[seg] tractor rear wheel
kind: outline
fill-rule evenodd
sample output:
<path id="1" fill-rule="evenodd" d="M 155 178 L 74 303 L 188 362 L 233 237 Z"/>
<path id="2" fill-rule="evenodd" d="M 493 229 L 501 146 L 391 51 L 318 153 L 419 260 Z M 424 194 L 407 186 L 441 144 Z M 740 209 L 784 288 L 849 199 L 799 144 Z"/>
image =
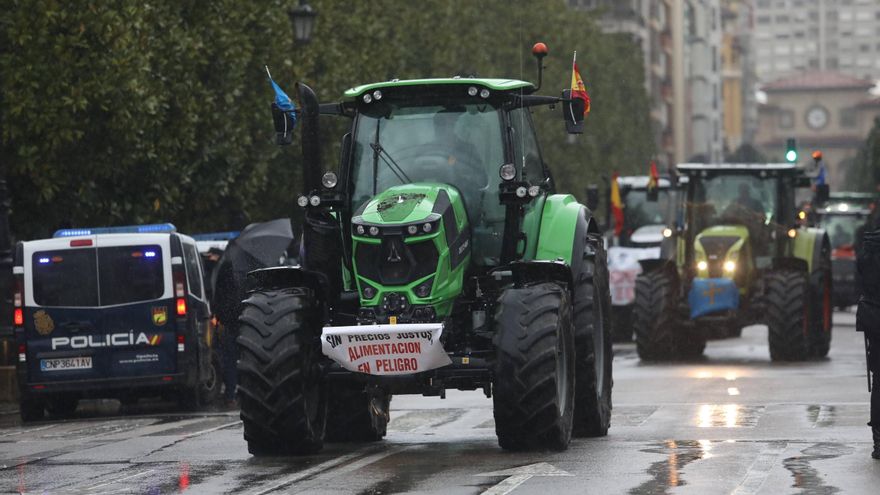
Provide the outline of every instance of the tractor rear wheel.
<path id="1" fill-rule="evenodd" d="M 327 413 L 327 397 L 319 364 L 322 357 L 319 343 L 316 337 L 314 311 L 308 299 L 295 289 L 253 292 L 243 303 L 244 307 L 240 319 L 240 333 L 237 341 L 240 351 L 238 366 L 238 388 L 245 439 L 250 453 L 257 456 L 266 455 L 309 454 L 318 452 L 323 446 Z"/>
<path id="2" fill-rule="evenodd" d="M 811 278 L 811 313 L 810 317 L 811 333 L 811 356 L 821 358 L 826 357 L 830 349 L 832 334 L 833 295 L 832 284 L 832 273 L 830 255 L 830 249 L 827 245 L 823 247 L 821 265 L 814 273 Z"/>
<path id="3" fill-rule="evenodd" d="M 805 273 L 792 270 L 778 270 L 768 274 L 766 278 L 767 298 L 767 321 L 770 353 L 772 361 L 796 361 L 805 359 L 809 356 L 810 332 L 808 317 L 810 313 L 809 302 L 809 283 Z"/>
<path id="4" fill-rule="evenodd" d="M 501 447 L 508 450 L 548 449 L 561 451 L 567 449 L 572 434 L 575 392 L 575 346 L 572 319 L 572 308 L 568 293 L 565 289 L 555 283 L 544 283 L 524 288 L 509 288 L 501 294 L 495 316 L 497 328 L 495 343 L 497 351 L 494 390 L 494 415 L 498 440 Z"/>
<path id="5" fill-rule="evenodd" d="M 636 337 L 637 353 L 642 360 L 668 360 L 676 357 L 677 349 L 677 340 L 676 331 L 678 331 L 676 278 L 670 270 L 660 269 L 638 275 L 636 282 L 636 294 L 634 312 L 634 328 Z"/>
<path id="6" fill-rule="evenodd" d="M 365 391 L 362 386 L 343 384 L 330 387 L 326 436 L 328 442 L 368 442 L 379 441 L 386 435 L 387 427 L 390 417 L 390 407 L 391 395 L 380 389 Z"/>
<path id="7" fill-rule="evenodd" d="M 574 295 L 574 329 L 576 352 L 576 384 L 573 434 L 577 437 L 597 437 L 607 435 L 610 424 L 612 404 L 612 364 L 613 354 L 610 328 L 611 304 L 605 251 L 601 242 L 594 244 L 596 255 L 584 261 L 586 267 L 579 276 Z"/>

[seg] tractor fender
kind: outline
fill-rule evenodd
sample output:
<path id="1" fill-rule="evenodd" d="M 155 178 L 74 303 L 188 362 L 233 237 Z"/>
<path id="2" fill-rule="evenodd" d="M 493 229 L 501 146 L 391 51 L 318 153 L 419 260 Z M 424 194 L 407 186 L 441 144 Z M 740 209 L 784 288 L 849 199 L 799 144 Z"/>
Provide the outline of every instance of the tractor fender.
<path id="1" fill-rule="evenodd" d="M 642 259 L 638 261 L 643 273 L 648 273 L 657 270 L 668 268 L 670 268 L 677 273 L 675 269 L 673 261 L 668 259 L 662 258 L 657 259 Z"/>
<path id="2" fill-rule="evenodd" d="M 547 197 L 543 208 L 540 227 L 534 261 L 548 261 L 561 263 L 568 267 L 570 280 L 576 280 L 584 268 L 584 260 L 587 249 L 588 235 L 593 234 L 598 234 L 598 227 L 588 209 L 576 201 L 573 195 L 555 194 Z"/>
<path id="3" fill-rule="evenodd" d="M 247 291 L 295 288 L 305 289 L 320 303 L 327 302 L 329 293 L 329 281 L 323 273 L 304 269 L 298 266 L 275 266 L 252 271 L 247 273 Z"/>
<path id="4" fill-rule="evenodd" d="M 793 257 L 807 262 L 806 272 L 811 273 L 820 268 L 822 264 L 822 258 L 827 251 L 830 242 L 827 235 L 823 229 L 815 228 L 806 228 L 802 229 L 798 229 L 797 234 L 793 241 Z"/>
<path id="5" fill-rule="evenodd" d="M 520 261 L 514 262 L 499 270 L 492 271 L 511 275 L 515 286 L 521 287 L 538 283 L 550 282 L 557 283 L 571 290 L 573 289 L 573 282 L 572 271 L 568 265 L 561 261 L 537 260 L 531 261 Z"/>

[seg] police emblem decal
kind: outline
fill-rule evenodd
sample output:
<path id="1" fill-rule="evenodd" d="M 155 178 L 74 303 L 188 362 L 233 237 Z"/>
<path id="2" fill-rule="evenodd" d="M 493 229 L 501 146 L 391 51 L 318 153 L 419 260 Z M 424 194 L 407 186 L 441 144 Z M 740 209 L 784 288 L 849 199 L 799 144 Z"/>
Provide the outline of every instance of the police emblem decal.
<path id="1" fill-rule="evenodd" d="M 55 328 L 55 324 L 51 317 L 45 310 L 40 310 L 35 312 L 33 317 L 34 321 L 35 328 L 39 334 L 44 336 L 50 334 Z"/>
<path id="2" fill-rule="evenodd" d="M 152 307 L 152 320 L 154 325 L 159 326 L 164 326 L 167 321 L 167 307 Z"/>

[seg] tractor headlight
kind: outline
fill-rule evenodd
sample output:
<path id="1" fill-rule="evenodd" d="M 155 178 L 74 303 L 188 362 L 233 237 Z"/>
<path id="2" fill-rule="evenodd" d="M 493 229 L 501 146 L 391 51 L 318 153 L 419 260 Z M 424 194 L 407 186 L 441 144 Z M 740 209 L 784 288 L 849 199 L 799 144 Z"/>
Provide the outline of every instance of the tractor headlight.
<path id="1" fill-rule="evenodd" d="M 509 163 L 501 166 L 499 170 L 499 174 L 502 179 L 506 181 L 512 181 L 516 176 L 516 170 L 514 165 Z"/>
<path id="2" fill-rule="evenodd" d="M 364 235 L 366 231 L 365 227 L 362 225 L 357 225 L 355 228 L 355 230 L 357 235 Z"/>
<path id="3" fill-rule="evenodd" d="M 369 229 L 369 234 L 372 236 L 377 236 L 379 233 L 379 228 L 376 226 L 370 226 Z"/>
<path id="4" fill-rule="evenodd" d="M 697 269 L 701 271 L 704 271 L 708 269 L 708 264 L 706 261 L 702 260 L 697 262 Z"/>
<path id="5" fill-rule="evenodd" d="M 335 172 L 330 171 L 325 173 L 322 177 L 322 184 L 325 188 L 330 189 L 335 188 L 338 182 L 338 178 Z"/>
<path id="6" fill-rule="evenodd" d="M 724 271 L 730 273 L 734 272 L 736 269 L 736 262 L 732 261 L 733 260 L 729 260 L 724 262 L 723 267 Z"/>

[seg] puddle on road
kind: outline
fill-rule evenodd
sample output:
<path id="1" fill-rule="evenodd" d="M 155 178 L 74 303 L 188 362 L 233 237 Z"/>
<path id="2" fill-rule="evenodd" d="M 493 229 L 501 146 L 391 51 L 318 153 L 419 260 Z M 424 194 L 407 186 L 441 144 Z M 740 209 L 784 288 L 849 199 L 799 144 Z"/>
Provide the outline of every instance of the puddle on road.
<path id="1" fill-rule="evenodd" d="M 695 461 L 710 458 L 713 442 L 706 440 L 692 441 L 694 440 L 682 441 L 670 440 L 651 448 L 642 450 L 642 452 L 667 455 L 667 459 L 650 464 L 647 472 L 653 478 L 628 492 L 633 495 L 659 495 L 671 493 L 669 489 L 687 484 L 682 476 L 681 471 L 685 466 Z"/>
<path id="2" fill-rule="evenodd" d="M 709 404 L 704 404 L 699 407 L 695 420 L 698 427 L 703 428 L 719 427 L 728 428 L 744 427 L 749 428 L 755 427 L 766 408 L 763 406 L 746 406 L 735 404 L 725 404 L 721 405 Z"/>
<path id="3" fill-rule="evenodd" d="M 811 462 L 836 458 L 842 456 L 852 454 L 855 449 L 850 446 L 837 443 L 818 443 L 801 451 L 802 456 L 789 457 L 783 460 L 784 467 L 791 472 L 793 479 L 792 488 L 801 488 L 800 494 L 817 494 L 828 495 L 842 492 L 839 488 L 825 484 L 823 478 L 816 469 L 811 466 Z"/>
<path id="4" fill-rule="evenodd" d="M 462 416 L 467 411 L 463 409 L 428 409 L 426 410 L 413 410 L 406 412 L 399 416 L 395 416 L 392 409 L 392 419 L 388 426 L 388 431 L 410 432 L 419 428 L 428 426 L 435 428 L 453 422 Z"/>

